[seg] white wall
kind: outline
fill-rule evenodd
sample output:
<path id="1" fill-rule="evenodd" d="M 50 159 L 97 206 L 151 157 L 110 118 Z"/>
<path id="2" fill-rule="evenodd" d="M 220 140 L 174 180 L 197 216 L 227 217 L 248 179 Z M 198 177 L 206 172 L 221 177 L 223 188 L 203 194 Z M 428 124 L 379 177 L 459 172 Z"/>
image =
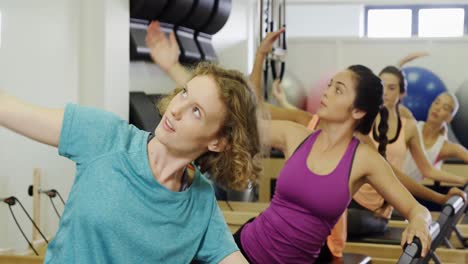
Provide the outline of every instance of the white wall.
<path id="1" fill-rule="evenodd" d="M 78 67 L 79 11 L 79 5 L 77 1 L 52 0 L 40 1 L 28 0 L 30 1 L 0 1 L 0 10 L 2 14 L 2 44 L 0 50 L 0 57 L 1 87 L 8 92 L 24 100 L 45 106 L 54 107 L 61 107 L 68 101 L 76 102 L 78 98 L 78 84 L 79 74 Z M 22 202 L 27 210 L 32 214 L 32 199 L 27 194 L 27 186 L 32 183 L 32 174 L 34 166 L 43 168 L 43 187 L 49 186 L 60 190 L 66 197 L 73 178 L 74 169 L 72 163 L 62 158 L 58 157 L 56 149 L 33 142 L 0 127 L 0 192 L 0 197 L 14 195 Z M 18 249 L 26 249 L 26 244 L 14 223 L 6 204 L 2 203 L 0 209 L 0 248 L 8 247 Z M 50 235 L 54 233 L 58 221 L 52 217 L 43 217 L 43 227 L 45 232 Z M 27 221 L 19 206 L 15 206 L 14 209 L 26 233 L 31 236 L 32 225 Z M 49 215 L 53 216 L 47 201 L 43 200 L 43 216 Z"/>
<path id="2" fill-rule="evenodd" d="M 23 100 L 47 107 L 62 107 L 68 102 L 80 103 L 105 109 L 114 112 L 124 118 L 128 118 L 129 64 L 129 42 L 128 38 L 129 10 L 127 0 L 41 0 L 23 0 L 19 1 L 0 1 L 0 10 L 2 18 L 0 57 L 0 86 L 7 92 Z M 0 127 L 0 197 L 14 195 L 22 202 L 27 210 L 32 214 L 32 202 L 26 191 L 32 180 L 33 168 L 42 168 L 42 188 L 56 188 L 66 200 L 75 175 L 74 163 L 58 156 L 55 148 L 39 144 Z M 22 251 L 28 247 L 13 221 L 6 204 L 0 203 L 0 248 L 12 248 L 17 251 Z M 41 229 L 49 236 L 53 236 L 57 230 L 58 220 L 47 197 L 43 197 L 41 204 Z M 27 235 L 31 237 L 32 226 L 21 211 L 19 206 L 14 206 L 14 210 Z M 56 204 L 61 208 L 57 199 Z"/>
<path id="3" fill-rule="evenodd" d="M 128 119 L 129 101 L 128 87 L 129 81 L 129 0 L 83 0 L 81 1 L 80 42 L 80 103 L 87 105 L 96 106 L 116 113 L 125 119 Z"/>

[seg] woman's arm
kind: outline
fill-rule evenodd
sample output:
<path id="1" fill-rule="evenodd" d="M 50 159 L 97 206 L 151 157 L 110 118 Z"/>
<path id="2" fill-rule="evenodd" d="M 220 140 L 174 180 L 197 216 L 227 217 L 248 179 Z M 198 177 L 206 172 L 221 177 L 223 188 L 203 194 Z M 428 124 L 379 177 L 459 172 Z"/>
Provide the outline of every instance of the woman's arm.
<path id="1" fill-rule="evenodd" d="M 271 117 L 274 120 L 284 120 L 294 122 L 301 125 L 305 127 L 307 127 L 313 115 L 311 113 L 297 109 L 289 109 L 278 107 L 268 103 L 265 103 L 269 111 L 270 111 Z"/>
<path id="2" fill-rule="evenodd" d="M 400 60 L 398 63 L 398 67 L 402 68 L 405 64 L 414 60 L 421 57 L 427 56 L 430 54 L 427 52 L 414 52 L 412 53 L 411 53 L 401 59 Z"/>
<path id="3" fill-rule="evenodd" d="M 430 178 L 434 180 L 451 183 L 459 184 L 463 185 L 468 183 L 468 178 L 463 178 L 459 176 L 440 170 L 436 169 L 428 160 L 421 142 L 420 136 L 417 130 L 415 120 L 408 120 L 406 127 L 408 134 L 408 145 L 412 156 L 418 168 L 424 176 Z"/>
<path id="4" fill-rule="evenodd" d="M 272 87 L 272 94 L 276 101 L 278 102 L 279 106 L 287 109 L 291 109 L 298 110 L 298 108 L 290 103 L 287 98 L 283 88 L 281 87 L 279 78 L 278 79 L 274 81 Z"/>
<path id="5" fill-rule="evenodd" d="M 5 92 L 0 90 L 0 125 L 17 133 L 23 135 L 36 141 L 57 147 L 59 143 L 60 136 L 64 113 L 64 109 L 51 109 L 38 106 L 21 101 L 18 99 L 6 94 Z"/>
<path id="6" fill-rule="evenodd" d="M 191 74 L 181 66 L 178 62 L 179 55 L 180 51 L 175 37 L 174 32 L 169 33 L 169 39 L 162 30 L 158 21 L 153 21 L 148 27 L 147 31 L 146 40 L 147 47 L 150 49 L 150 54 L 155 63 L 157 63 L 178 85 L 182 86 L 186 84 L 191 77 Z"/>
<path id="7" fill-rule="evenodd" d="M 268 33 L 262 41 L 257 49 L 253 68 L 250 76 L 250 80 L 255 89 L 256 94 L 259 99 L 262 98 L 262 81 L 263 65 L 267 55 L 272 49 L 274 43 L 281 35 L 286 29 L 282 28 L 277 31 Z"/>
<path id="8" fill-rule="evenodd" d="M 409 224 L 403 234 L 401 242 L 403 244 L 412 242 L 414 235 L 420 239 L 423 246 L 422 256 L 426 254 L 430 246 L 431 240 L 428 227 L 432 220 L 429 212 L 426 208 L 419 204 L 397 179 L 388 163 L 377 153 L 371 147 L 364 145 L 360 145 L 356 154 L 357 160 L 356 168 L 359 175 L 364 175 L 366 181 L 372 185 L 384 198 L 387 201 L 403 214 L 404 217 L 409 220 Z M 355 189 L 353 185 L 353 190 Z"/>
<path id="9" fill-rule="evenodd" d="M 421 199 L 434 202 L 441 205 L 445 203 L 451 196 L 455 195 L 459 195 L 464 197 L 464 192 L 457 188 L 452 188 L 448 194 L 444 195 L 434 191 L 415 181 L 410 177 L 395 167 L 393 165 L 389 164 L 397 178 L 410 193 L 414 196 Z M 368 135 L 357 134 L 356 136 L 362 142 L 374 149 L 376 153 L 378 153 L 377 149 L 373 143 Z"/>
<path id="10" fill-rule="evenodd" d="M 268 144 L 284 153 L 285 159 L 288 159 L 293 153 L 299 144 L 312 132 L 305 127 L 299 124 L 289 121 L 272 120 L 270 127 L 270 136 Z"/>
<path id="11" fill-rule="evenodd" d="M 440 193 L 434 191 L 417 182 L 410 177 L 391 165 L 391 167 L 397 178 L 412 195 L 420 199 L 434 202 L 441 205 L 445 204 L 449 198 L 455 195 L 458 195 L 466 199 L 466 193 L 462 190 L 455 187 L 451 188 L 449 192 L 444 195 Z"/>
<path id="12" fill-rule="evenodd" d="M 439 158 L 443 160 L 450 158 L 456 158 L 468 163 L 468 151 L 464 146 L 446 140 L 439 154 Z"/>
<path id="13" fill-rule="evenodd" d="M 262 88 L 262 79 L 263 67 L 267 54 L 271 51 L 273 43 L 274 43 L 284 30 L 283 28 L 278 31 L 269 33 L 261 43 L 256 53 L 255 59 L 254 66 L 249 78 L 253 86 L 258 99 L 259 100 L 263 101 Z M 298 109 L 287 109 L 279 107 L 274 106 L 266 102 L 263 102 L 269 110 L 271 114 L 271 118 L 274 120 L 287 120 L 301 124 L 306 126 L 312 117 L 311 113 Z"/>
<path id="14" fill-rule="evenodd" d="M 243 263 L 248 264 L 248 262 L 245 258 L 241 253 L 240 251 L 237 251 L 229 255 L 220 262 L 219 264 L 238 264 L 236 263 L 245 264 Z"/>

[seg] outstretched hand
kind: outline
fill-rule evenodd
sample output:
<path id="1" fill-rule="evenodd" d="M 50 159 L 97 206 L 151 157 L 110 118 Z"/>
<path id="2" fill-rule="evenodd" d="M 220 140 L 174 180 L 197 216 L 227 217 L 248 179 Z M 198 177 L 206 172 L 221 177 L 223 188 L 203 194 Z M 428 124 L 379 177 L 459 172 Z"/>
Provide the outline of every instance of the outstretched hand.
<path id="1" fill-rule="evenodd" d="M 402 235 L 401 244 L 403 246 L 406 244 L 411 244 L 414 238 L 414 237 L 418 237 L 421 242 L 422 247 L 421 254 L 424 257 L 428 253 L 432 239 L 429 230 L 429 226 L 428 228 L 427 222 L 422 219 L 420 220 L 415 220 L 411 221 L 405 230 Z"/>
<path id="2" fill-rule="evenodd" d="M 269 53 L 272 49 L 273 44 L 281 35 L 285 30 L 285 28 L 282 28 L 278 30 L 273 32 L 269 32 L 266 36 L 262 41 L 259 46 L 258 51 L 259 53 L 265 55 Z"/>
<path id="3" fill-rule="evenodd" d="M 154 21 L 147 27 L 146 44 L 150 50 L 150 54 L 152 58 L 161 68 L 167 72 L 176 64 L 177 64 L 180 50 L 175 37 L 174 32 L 169 33 L 169 39 L 161 29 L 160 23 L 158 21 Z"/>

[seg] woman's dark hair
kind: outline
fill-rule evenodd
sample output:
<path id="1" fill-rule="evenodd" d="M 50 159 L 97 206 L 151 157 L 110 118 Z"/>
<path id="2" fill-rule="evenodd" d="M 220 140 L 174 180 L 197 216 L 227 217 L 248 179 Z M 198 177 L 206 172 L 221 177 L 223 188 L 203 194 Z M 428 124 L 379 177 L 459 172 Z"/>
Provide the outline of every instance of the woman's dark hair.
<path id="1" fill-rule="evenodd" d="M 406 93 L 407 89 L 407 83 L 405 75 L 403 71 L 402 71 L 398 68 L 394 66 L 386 66 L 385 68 L 380 71 L 379 76 L 386 73 L 387 74 L 391 74 L 397 77 L 399 80 L 398 85 L 399 83 L 399 90 L 400 94 L 402 94 Z M 394 138 L 388 141 L 389 144 L 393 143 L 397 140 L 398 140 L 402 127 L 402 123 L 399 108 L 400 101 L 399 100 L 396 107 L 397 121 L 397 130 Z M 377 136 L 377 133 L 374 128 L 373 133 L 374 138 L 378 137 Z"/>
<path id="2" fill-rule="evenodd" d="M 394 76 L 398 77 L 399 81 L 399 86 L 400 94 L 406 93 L 407 85 L 407 84 L 404 72 L 402 71 L 398 68 L 394 66 L 386 66 L 385 68 L 380 71 L 379 76 L 380 76 L 385 73 L 394 75 Z"/>
<path id="3" fill-rule="evenodd" d="M 386 135 L 388 130 L 388 110 L 383 105 L 383 88 L 381 79 L 377 76 L 368 68 L 362 65 L 353 65 L 347 68 L 354 73 L 356 81 L 356 97 L 353 104 L 354 107 L 367 113 L 365 115 L 359 122 L 354 130 L 366 135 L 370 133 L 376 117 L 378 113 L 380 113 L 381 119 L 379 125 L 378 124 L 379 136 L 375 139 L 379 142 L 378 151 L 384 157 L 386 157 L 385 151 L 388 140 Z"/>

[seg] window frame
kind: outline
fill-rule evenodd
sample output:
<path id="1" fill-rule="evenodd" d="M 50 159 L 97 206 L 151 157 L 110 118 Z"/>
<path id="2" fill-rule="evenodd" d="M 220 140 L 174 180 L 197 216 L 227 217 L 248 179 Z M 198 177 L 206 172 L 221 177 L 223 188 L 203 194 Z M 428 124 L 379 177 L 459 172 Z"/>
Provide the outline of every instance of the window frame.
<path id="1" fill-rule="evenodd" d="M 364 8 L 364 36 L 369 38 L 368 33 L 368 18 L 369 10 L 379 10 L 402 9 L 408 9 L 412 11 L 412 18 L 411 33 L 411 37 L 415 37 L 426 38 L 424 37 L 420 37 L 418 32 L 419 26 L 419 10 L 424 9 L 435 9 L 456 8 L 460 8 L 464 9 L 464 25 L 463 36 L 459 37 L 468 36 L 468 4 L 432 4 L 434 5 L 426 4 L 419 4 L 417 5 L 366 5 Z M 454 38 L 452 37 L 440 37 L 443 38 Z M 408 38 L 406 37 L 400 37 L 403 38 Z"/>

